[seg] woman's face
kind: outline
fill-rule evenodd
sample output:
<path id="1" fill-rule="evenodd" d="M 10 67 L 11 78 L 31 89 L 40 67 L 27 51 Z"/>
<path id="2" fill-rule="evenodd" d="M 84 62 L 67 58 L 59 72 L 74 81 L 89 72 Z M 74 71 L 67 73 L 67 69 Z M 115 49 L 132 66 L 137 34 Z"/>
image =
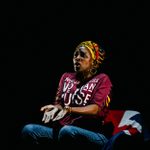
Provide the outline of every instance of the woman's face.
<path id="1" fill-rule="evenodd" d="M 83 46 L 78 46 L 80 47 L 77 47 L 73 55 L 73 59 L 74 69 L 76 72 L 88 72 L 92 66 L 92 62 L 93 62 L 91 54 L 89 50 L 87 50 L 89 49 Z"/>

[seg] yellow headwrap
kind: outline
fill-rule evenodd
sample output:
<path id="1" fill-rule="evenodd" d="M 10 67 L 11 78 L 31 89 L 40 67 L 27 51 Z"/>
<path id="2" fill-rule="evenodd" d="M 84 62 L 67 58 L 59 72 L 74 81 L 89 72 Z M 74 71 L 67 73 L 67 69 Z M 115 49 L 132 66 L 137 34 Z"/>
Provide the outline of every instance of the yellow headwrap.
<path id="1" fill-rule="evenodd" d="M 83 41 L 85 42 L 81 42 L 78 46 L 84 46 L 89 49 L 90 53 L 91 53 L 92 57 L 93 60 L 97 61 L 97 63 L 101 64 L 103 61 L 105 57 L 105 51 L 104 50 L 100 48 L 98 44 L 92 41 Z"/>

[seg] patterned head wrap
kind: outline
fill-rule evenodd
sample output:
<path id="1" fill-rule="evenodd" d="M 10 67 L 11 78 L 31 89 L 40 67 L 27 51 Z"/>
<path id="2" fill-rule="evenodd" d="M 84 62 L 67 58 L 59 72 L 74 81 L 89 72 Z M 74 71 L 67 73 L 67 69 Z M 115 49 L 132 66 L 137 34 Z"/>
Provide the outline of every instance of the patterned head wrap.
<path id="1" fill-rule="evenodd" d="M 92 41 L 83 41 L 85 42 L 81 42 L 78 46 L 83 46 L 89 49 L 90 52 L 92 56 L 92 59 L 98 64 L 102 64 L 103 61 L 105 57 L 105 51 L 101 48 L 100 48 L 98 44 Z"/>

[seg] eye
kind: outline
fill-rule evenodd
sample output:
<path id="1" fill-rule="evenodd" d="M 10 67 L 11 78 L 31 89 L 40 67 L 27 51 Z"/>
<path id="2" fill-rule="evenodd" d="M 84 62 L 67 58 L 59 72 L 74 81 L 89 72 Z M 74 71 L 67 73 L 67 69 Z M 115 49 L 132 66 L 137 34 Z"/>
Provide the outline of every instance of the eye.
<path id="1" fill-rule="evenodd" d="M 80 54 L 80 56 L 84 58 L 86 56 L 84 52 L 81 51 Z"/>
<path id="2" fill-rule="evenodd" d="M 77 57 L 79 55 L 79 51 L 75 51 L 74 53 L 74 57 Z"/>

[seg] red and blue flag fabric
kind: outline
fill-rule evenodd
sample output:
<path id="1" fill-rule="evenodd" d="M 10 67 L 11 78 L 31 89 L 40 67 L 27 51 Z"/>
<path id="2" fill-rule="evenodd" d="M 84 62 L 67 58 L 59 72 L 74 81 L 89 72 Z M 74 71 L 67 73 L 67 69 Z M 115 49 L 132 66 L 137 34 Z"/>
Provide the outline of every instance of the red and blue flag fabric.
<path id="1" fill-rule="evenodd" d="M 142 126 L 143 128 L 142 122 L 141 113 L 137 111 L 131 110 L 110 110 L 110 111 L 105 119 L 104 124 L 104 126 L 108 127 L 105 129 L 108 130 L 109 130 L 109 126 L 106 125 L 111 123 L 112 127 L 113 125 L 113 129 L 112 131 L 110 136 L 109 134 L 108 142 L 104 145 L 103 150 L 126 150 L 133 149 L 133 147 L 139 143 L 140 143 L 139 136 L 140 138 L 143 132 Z"/>
<path id="2" fill-rule="evenodd" d="M 132 110 L 110 110 L 110 112 L 108 114 L 107 118 L 105 120 L 105 124 L 109 123 L 110 122 L 112 123 L 114 128 L 113 131 L 112 135 L 114 135 L 119 132 L 122 131 L 126 134 L 129 135 L 141 134 L 142 132 L 142 121 L 140 112 Z"/>

